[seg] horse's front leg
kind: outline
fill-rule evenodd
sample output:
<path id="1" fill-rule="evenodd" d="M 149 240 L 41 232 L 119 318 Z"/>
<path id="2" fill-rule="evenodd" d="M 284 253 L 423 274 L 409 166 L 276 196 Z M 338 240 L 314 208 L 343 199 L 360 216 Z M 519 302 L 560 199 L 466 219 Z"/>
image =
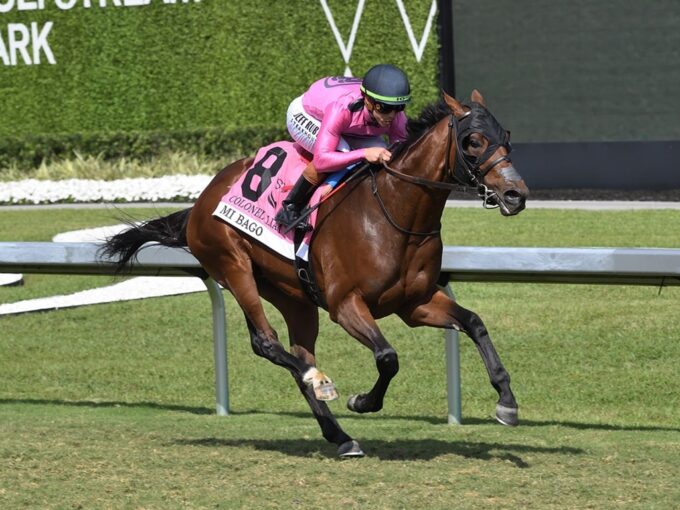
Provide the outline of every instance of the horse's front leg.
<path id="1" fill-rule="evenodd" d="M 364 345 L 371 349 L 374 355 L 379 376 L 373 387 L 368 393 L 351 396 L 347 403 L 349 409 L 359 413 L 376 412 L 382 409 L 384 397 L 391 380 L 397 373 L 399 369 L 397 353 L 382 334 L 363 299 L 355 294 L 350 294 L 337 308 L 334 318 L 350 335 L 357 339 Z"/>
<path id="2" fill-rule="evenodd" d="M 474 342 L 483 360 L 492 385 L 500 395 L 496 408 L 496 417 L 499 422 L 505 425 L 515 426 L 519 424 L 518 415 L 518 406 L 510 386 L 510 377 L 502 363 L 496 351 L 486 328 L 480 317 L 473 312 L 462 307 L 440 290 L 436 290 L 428 302 L 402 310 L 399 315 L 405 323 L 412 327 L 421 326 L 429 326 L 460 330 L 466 333 Z"/>

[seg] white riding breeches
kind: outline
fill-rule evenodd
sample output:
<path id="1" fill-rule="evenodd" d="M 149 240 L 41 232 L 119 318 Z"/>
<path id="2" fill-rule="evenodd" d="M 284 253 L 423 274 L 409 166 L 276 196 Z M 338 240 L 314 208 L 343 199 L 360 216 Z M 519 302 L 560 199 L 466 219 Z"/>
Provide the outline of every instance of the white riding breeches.
<path id="1" fill-rule="evenodd" d="M 291 102 L 287 111 L 287 129 L 294 140 L 306 150 L 313 154 L 314 144 L 320 128 L 320 121 L 309 114 L 304 109 L 302 101 L 302 96 L 295 99 Z M 368 147 L 386 147 L 387 145 L 384 139 L 380 136 L 362 137 L 354 137 L 350 135 L 343 135 L 341 138 L 336 150 L 343 152 L 347 152 L 351 150 Z"/>

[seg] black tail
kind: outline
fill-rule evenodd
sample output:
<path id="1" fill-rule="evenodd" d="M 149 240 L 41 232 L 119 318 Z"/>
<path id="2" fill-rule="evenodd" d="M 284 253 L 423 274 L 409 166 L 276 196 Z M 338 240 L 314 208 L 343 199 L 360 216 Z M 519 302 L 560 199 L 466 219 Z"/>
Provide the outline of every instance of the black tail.
<path id="1" fill-rule="evenodd" d="M 147 242 L 156 242 L 166 246 L 177 247 L 187 246 L 186 228 L 191 208 L 189 208 L 163 217 L 148 221 L 139 225 L 129 222 L 130 228 L 107 239 L 101 250 L 101 254 L 111 259 L 117 259 L 117 272 L 122 272 L 128 265 L 140 247 Z"/>

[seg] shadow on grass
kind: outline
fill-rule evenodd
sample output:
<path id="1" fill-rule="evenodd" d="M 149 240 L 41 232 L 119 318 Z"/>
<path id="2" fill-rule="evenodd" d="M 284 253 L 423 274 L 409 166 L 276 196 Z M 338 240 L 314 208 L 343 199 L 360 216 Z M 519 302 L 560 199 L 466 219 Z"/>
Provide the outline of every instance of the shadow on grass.
<path id="1" fill-rule="evenodd" d="M 584 453 L 583 449 L 567 447 L 544 447 L 510 444 L 461 441 L 446 441 L 430 439 L 416 439 L 395 441 L 375 440 L 368 440 L 361 446 L 368 456 L 388 461 L 421 460 L 431 460 L 444 455 L 455 455 L 466 458 L 488 461 L 499 460 L 510 462 L 519 468 L 529 468 L 529 464 L 521 458 L 523 454 L 543 453 L 565 455 L 580 455 Z M 212 448 L 226 447 L 251 448 L 260 451 L 271 451 L 298 457 L 311 457 L 318 456 L 332 458 L 337 458 L 335 446 L 321 439 L 294 439 L 278 440 L 201 438 L 202 439 L 178 439 L 172 445 L 202 446 Z"/>
<path id="2" fill-rule="evenodd" d="M 40 399 L 0 399 L 0 405 L 11 404 L 44 405 L 79 407 L 106 408 L 111 407 L 134 408 L 142 408 L 184 412 L 194 414 L 202 415 L 215 414 L 214 409 L 202 407 L 196 407 L 168 404 L 162 404 L 151 402 L 132 402 L 110 401 L 89 401 L 85 400 L 79 401 Z"/>
<path id="3" fill-rule="evenodd" d="M 670 432 L 680 432 L 680 427 L 672 427 L 649 425 L 626 425 L 611 423 L 589 423 L 569 421 L 545 420 L 520 420 L 520 426 L 525 427 L 542 427 L 553 426 L 583 430 L 629 431 Z M 474 420 L 464 420 L 464 423 L 472 424 Z M 477 420 L 481 423 L 485 420 Z"/>
<path id="4" fill-rule="evenodd" d="M 153 402 L 94 401 L 83 400 L 75 401 L 52 399 L 13 399 L 0 399 L 0 405 L 11 404 L 44 405 L 102 408 L 115 407 L 149 409 L 182 412 L 199 415 L 206 415 L 215 414 L 214 408 L 188 406 L 173 404 L 161 404 Z M 549 420 L 520 420 L 520 427 L 544 427 L 553 426 L 585 430 L 630 431 L 671 432 L 680 432 L 680 427 L 670 427 L 650 425 L 623 425 L 615 424 Z M 423 422 L 435 425 L 442 425 L 446 423 L 445 416 L 401 415 L 388 415 L 372 414 L 363 416 L 360 419 L 388 421 L 410 421 Z M 257 415 L 286 416 L 313 420 L 311 412 L 271 412 L 248 409 L 237 411 L 230 410 L 230 416 L 246 416 Z M 479 425 L 500 426 L 493 417 L 485 418 L 463 418 L 463 425 Z M 336 413 L 336 417 L 340 420 L 348 418 L 356 419 L 359 415 L 351 413 Z"/>
<path id="5" fill-rule="evenodd" d="M 524 420 L 520 418 L 519 428 L 526 427 L 541 427 L 556 426 L 581 430 L 639 431 L 662 432 L 680 432 L 680 427 L 672 427 L 649 425 L 624 425 L 609 423 L 592 423 L 568 421 L 560 421 Z M 401 415 L 373 414 L 361 415 L 346 413 L 335 413 L 336 418 L 340 420 L 351 418 L 385 420 L 425 422 L 434 425 L 440 425 L 448 423 L 445 416 Z M 231 414 L 244 416 L 251 415 L 268 415 L 312 418 L 311 412 L 271 412 L 255 410 L 244 410 L 240 411 L 231 411 Z M 487 418 L 463 417 L 463 425 L 478 425 L 501 426 L 495 418 L 491 416 Z"/>

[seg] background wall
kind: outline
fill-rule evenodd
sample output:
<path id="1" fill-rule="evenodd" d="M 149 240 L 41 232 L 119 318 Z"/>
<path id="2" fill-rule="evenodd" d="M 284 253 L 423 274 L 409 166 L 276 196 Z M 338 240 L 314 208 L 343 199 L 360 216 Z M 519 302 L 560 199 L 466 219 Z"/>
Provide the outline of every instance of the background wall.
<path id="1" fill-rule="evenodd" d="M 447 84 L 460 97 L 466 97 L 474 87 L 481 90 L 498 119 L 511 131 L 515 149 L 513 160 L 531 188 L 583 188 L 645 190 L 680 190 L 680 86 L 680 3 L 676 0 L 574 0 L 557 4 L 549 0 L 456 0 L 450 4 L 442 0 L 451 10 L 451 32 L 443 34 L 442 45 L 456 48 L 445 63 L 451 64 Z"/>
<path id="2" fill-rule="evenodd" d="M 0 169 L 8 166 L 31 167 L 46 159 L 70 157 L 75 153 L 115 157 L 147 158 L 171 149 L 226 159 L 251 152 L 264 143 L 287 136 L 283 122 L 287 103 L 318 77 L 351 71 L 359 76 L 376 62 L 392 62 L 405 68 L 412 80 L 415 100 L 407 112 L 412 115 L 437 97 L 440 75 L 458 97 L 465 98 L 477 87 L 500 121 L 512 132 L 516 164 L 532 188 L 680 188 L 677 155 L 680 147 L 680 4 L 677 0 L 575 0 L 557 5 L 549 0 L 295 0 L 200 0 L 0 0 Z M 443 17 L 432 19 L 432 6 L 437 6 Z"/>
<path id="3" fill-rule="evenodd" d="M 557 4 L 549 0 L 456 0 L 453 5 L 455 44 L 456 88 L 459 95 L 467 95 L 475 86 L 487 95 L 499 120 L 512 126 L 513 140 L 525 142 L 680 140 L 680 21 L 680 3 L 676 0 L 573 0 Z"/>

